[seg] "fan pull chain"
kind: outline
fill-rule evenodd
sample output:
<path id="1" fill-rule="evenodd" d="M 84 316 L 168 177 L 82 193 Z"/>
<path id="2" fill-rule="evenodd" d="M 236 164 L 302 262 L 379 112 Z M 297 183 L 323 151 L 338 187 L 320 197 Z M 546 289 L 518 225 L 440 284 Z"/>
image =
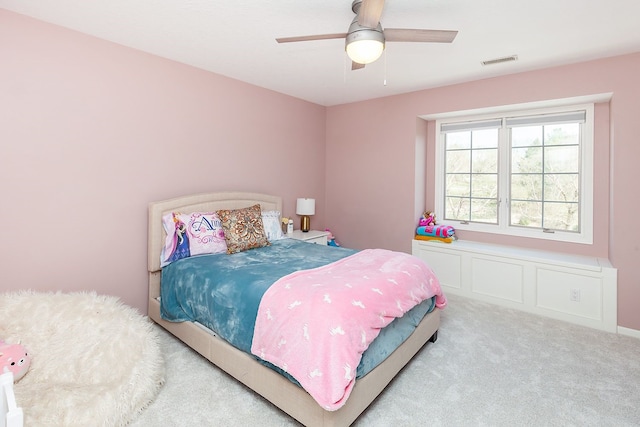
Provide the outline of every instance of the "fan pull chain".
<path id="1" fill-rule="evenodd" d="M 343 83 L 346 84 L 347 80 L 347 59 L 348 57 L 346 53 L 343 56 Z"/>
<path id="2" fill-rule="evenodd" d="M 383 84 L 386 88 L 387 84 L 387 59 L 386 48 L 384 52 L 383 51 L 384 59 L 384 73 Z"/>

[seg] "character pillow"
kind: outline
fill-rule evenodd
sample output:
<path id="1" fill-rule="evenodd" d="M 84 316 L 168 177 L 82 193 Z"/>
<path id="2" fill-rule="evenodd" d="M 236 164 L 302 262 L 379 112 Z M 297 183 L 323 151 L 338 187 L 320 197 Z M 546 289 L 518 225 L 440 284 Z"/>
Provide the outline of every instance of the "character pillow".
<path id="1" fill-rule="evenodd" d="M 178 212 L 173 212 L 163 216 L 163 224 L 167 237 L 161 255 L 161 266 L 163 267 L 174 261 L 187 257 L 204 254 L 224 253 L 227 249 L 224 233 L 220 219 L 216 212 L 195 212 L 188 214 L 182 214 Z"/>

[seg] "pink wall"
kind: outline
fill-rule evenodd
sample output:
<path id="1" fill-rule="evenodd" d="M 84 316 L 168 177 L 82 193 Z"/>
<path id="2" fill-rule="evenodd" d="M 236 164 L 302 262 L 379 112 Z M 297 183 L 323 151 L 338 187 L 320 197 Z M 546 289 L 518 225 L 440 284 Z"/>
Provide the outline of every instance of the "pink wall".
<path id="1" fill-rule="evenodd" d="M 640 121 L 636 119 L 640 104 L 640 54 L 630 55 L 446 87 L 327 109 L 283 95 L 14 14 L 0 9 L 0 218 L 5 225 L 0 253 L 0 290 L 91 290 L 120 296 L 126 303 L 146 311 L 146 239 L 147 203 L 183 194 L 208 191 L 241 190 L 281 194 L 285 199 L 284 215 L 292 215 L 296 196 L 316 197 L 318 211 L 312 222 L 317 229 L 329 225 L 343 245 L 356 248 L 379 247 L 408 251 L 417 213 L 426 208 L 424 202 L 416 203 L 415 165 L 416 142 L 426 142 L 427 180 L 433 179 L 433 127 L 416 118 L 428 114 L 606 92 L 614 92 L 610 107 L 610 138 L 606 130 L 606 114 L 600 115 L 596 150 L 598 154 L 596 193 L 598 233 L 594 247 L 549 244 L 553 250 L 608 256 L 619 272 L 619 325 L 640 330 L 640 277 L 635 270 L 640 250 L 634 225 L 640 204 L 640 194 L 634 187 L 638 179 Z M 432 185 L 428 184 L 420 198 L 433 205 Z M 540 242 L 510 239 L 506 243 L 532 247 Z M 471 235 L 463 237 L 487 240 L 484 236 Z"/>
<path id="2" fill-rule="evenodd" d="M 640 276 L 637 272 L 640 247 L 636 216 L 640 208 L 640 192 L 636 191 L 638 176 L 640 121 L 637 116 L 640 106 L 640 53 L 630 55 L 455 85 L 364 102 L 332 107 L 327 110 L 327 222 L 331 224 L 332 230 L 346 246 L 361 248 L 379 246 L 409 252 L 416 219 L 415 213 L 434 206 L 433 183 L 428 183 L 426 190 L 426 206 L 414 204 L 414 174 L 416 135 L 428 134 L 426 151 L 427 163 L 427 179 L 433 179 L 435 127 L 416 123 L 416 117 L 445 112 L 613 92 L 610 105 L 598 105 L 596 112 L 595 219 L 597 231 L 592 246 L 546 242 L 529 239 L 518 239 L 462 232 L 461 238 L 497 242 L 527 247 L 542 247 L 556 251 L 608 257 L 618 269 L 618 295 L 619 325 L 640 331 Z"/>
<path id="3" fill-rule="evenodd" d="M 284 198 L 284 215 L 294 215 L 295 197 L 316 197 L 319 210 L 312 222 L 320 226 L 323 222 L 325 159 L 325 108 L 240 82 L 51 25 L 0 9 L 0 217 L 4 225 L 0 250 L 0 291 L 25 289 L 74 291 L 90 289 L 122 297 L 123 301 L 146 312 L 147 284 L 146 269 L 147 203 L 189 193 L 236 190 L 281 194 Z"/>

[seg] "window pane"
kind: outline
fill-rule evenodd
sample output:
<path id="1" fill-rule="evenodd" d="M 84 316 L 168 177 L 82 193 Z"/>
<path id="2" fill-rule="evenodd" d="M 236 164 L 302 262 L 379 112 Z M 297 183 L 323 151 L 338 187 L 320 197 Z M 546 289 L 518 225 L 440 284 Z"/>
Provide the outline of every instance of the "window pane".
<path id="1" fill-rule="evenodd" d="M 540 228 L 542 227 L 542 203 L 538 202 L 512 201 L 511 204 L 511 225 L 520 226 Z"/>
<path id="2" fill-rule="evenodd" d="M 497 174 L 473 174 L 472 177 L 471 193 L 472 197 L 477 198 L 490 198 L 497 199 L 498 185 L 497 186 L 498 178 Z"/>
<path id="3" fill-rule="evenodd" d="M 480 149 L 476 150 L 474 149 L 472 153 L 472 167 L 471 171 L 474 173 L 497 173 L 498 161 L 498 149 Z"/>
<path id="4" fill-rule="evenodd" d="M 497 224 L 497 220 L 498 216 L 497 211 L 498 204 L 496 199 L 477 199 L 473 198 L 471 202 L 471 221 L 478 222 L 486 223 Z"/>
<path id="5" fill-rule="evenodd" d="M 445 194 L 446 206 L 444 219 L 464 221 L 473 221 L 497 223 L 498 144 L 499 130 L 494 128 L 459 132 L 450 132 L 445 135 Z M 472 205 L 474 210 L 473 219 L 471 212 Z"/>
<path id="6" fill-rule="evenodd" d="M 472 132 L 472 149 L 487 148 L 498 148 L 498 129 L 486 129 L 484 130 L 476 130 Z"/>
<path id="7" fill-rule="evenodd" d="M 518 175 L 512 175 L 511 180 L 511 199 L 541 201 L 543 198 L 542 174 L 520 174 Z"/>
<path id="8" fill-rule="evenodd" d="M 544 197 L 545 201 L 568 202 L 572 202 L 577 203 L 579 200 L 579 174 L 546 174 L 544 177 Z"/>
<path id="9" fill-rule="evenodd" d="M 577 203 L 564 203 L 544 202 L 544 228 L 556 230 L 579 232 L 579 209 Z"/>
<path id="10" fill-rule="evenodd" d="M 511 150 L 511 155 L 512 173 L 542 173 L 543 169 L 542 156 L 544 150 L 540 147 L 529 147 L 525 148 L 515 148 Z"/>
<path id="11" fill-rule="evenodd" d="M 464 131 L 462 132 L 452 132 L 446 134 L 446 150 L 459 149 L 471 149 L 471 131 Z"/>
<path id="12" fill-rule="evenodd" d="M 580 130 L 580 125 L 577 123 L 569 123 L 571 124 L 549 125 L 544 126 L 545 137 L 544 142 L 545 145 L 575 145 L 579 144 Z"/>
<path id="13" fill-rule="evenodd" d="M 512 147 L 538 146 L 542 145 L 543 137 L 543 132 L 542 126 L 527 126 L 523 127 L 517 127 L 511 128 L 511 143 Z"/>
<path id="14" fill-rule="evenodd" d="M 445 219 L 453 220 L 468 221 L 470 218 L 470 204 L 468 198 L 448 197 L 446 199 L 446 206 Z"/>
<path id="15" fill-rule="evenodd" d="M 453 151 L 446 151 L 446 172 L 449 173 L 462 173 L 460 172 L 469 173 L 471 170 L 471 150 L 457 150 Z"/>
<path id="16" fill-rule="evenodd" d="M 446 194 L 450 196 L 466 197 L 470 197 L 470 174 L 447 174 L 446 179 Z"/>
<path id="17" fill-rule="evenodd" d="M 553 146 L 544 148 L 545 168 L 545 173 L 564 172 L 579 173 L 579 146 Z"/>

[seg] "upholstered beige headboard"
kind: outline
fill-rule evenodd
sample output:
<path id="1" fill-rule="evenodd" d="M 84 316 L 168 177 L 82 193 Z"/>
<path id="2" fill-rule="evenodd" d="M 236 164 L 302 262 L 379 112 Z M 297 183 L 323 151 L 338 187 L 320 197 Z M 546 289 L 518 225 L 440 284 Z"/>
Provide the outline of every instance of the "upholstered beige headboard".
<path id="1" fill-rule="evenodd" d="M 148 271 L 152 273 L 160 270 L 160 261 L 161 251 L 165 241 L 165 234 L 162 223 L 163 214 L 173 212 L 189 213 L 194 212 L 209 212 L 221 209 L 235 209 L 247 207 L 259 203 L 263 211 L 270 210 L 282 211 L 282 197 L 256 193 L 234 192 L 221 192 L 219 193 L 207 193 L 191 195 L 155 202 L 149 203 L 148 242 Z"/>

